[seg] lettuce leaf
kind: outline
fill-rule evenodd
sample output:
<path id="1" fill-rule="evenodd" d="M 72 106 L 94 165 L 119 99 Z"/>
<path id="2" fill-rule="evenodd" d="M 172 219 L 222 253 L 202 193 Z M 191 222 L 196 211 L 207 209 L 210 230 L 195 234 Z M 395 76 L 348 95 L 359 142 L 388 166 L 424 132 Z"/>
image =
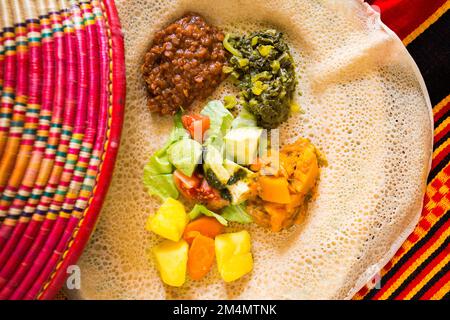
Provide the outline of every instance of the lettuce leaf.
<path id="1" fill-rule="evenodd" d="M 257 121 L 256 119 L 247 109 L 243 108 L 238 115 L 232 122 L 232 127 L 233 129 L 247 127 L 257 127 Z"/>
<path id="2" fill-rule="evenodd" d="M 206 133 L 205 145 L 213 145 L 220 150 L 223 143 L 223 137 L 230 128 L 234 117 L 229 110 L 225 108 L 221 101 L 213 100 L 208 103 L 201 112 L 202 115 L 207 115 L 210 119 L 210 127 Z"/>
<path id="3" fill-rule="evenodd" d="M 246 212 L 245 208 L 245 204 L 242 204 L 238 205 L 232 205 L 228 206 L 222 210 L 222 214 L 221 217 L 226 219 L 228 221 L 237 222 L 243 224 L 247 224 L 252 222 L 252 217 Z"/>
<path id="4" fill-rule="evenodd" d="M 189 218 L 192 220 L 196 219 L 198 217 L 202 214 L 206 216 L 213 217 L 217 219 L 222 225 L 227 226 L 228 224 L 227 220 L 225 219 L 220 215 L 215 213 L 204 206 L 202 205 L 196 204 L 192 210 L 188 213 Z"/>
<path id="5" fill-rule="evenodd" d="M 167 197 L 171 197 L 177 200 L 179 193 L 174 183 L 172 174 L 174 168 L 169 159 L 168 150 L 173 144 L 180 140 L 190 138 L 189 134 L 183 127 L 181 119 L 181 113 L 179 112 L 174 117 L 174 126 L 169 136 L 169 139 L 164 146 L 153 154 L 144 168 L 143 181 L 145 187 L 150 195 L 154 195 L 159 197 L 164 201 Z"/>
<path id="6" fill-rule="evenodd" d="M 144 176 L 143 180 L 145 187 L 146 185 L 147 190 L 150 195 L 158 196 L 161 200 L 165 201 L 168 197 L 175 199 L 179 198 L 179 193 L 175 185 L 173 178 L 173 174 L 162 174 L 156 175 L 148 174 L 144 168 Z"/>
<path id="7" fill-rule="evenodd" d="M 144 172 L 144 176 L 147 175 L 155 175 L 172 173 L 173 171 L 173 167 L 169 160 L 166 148 L 163 148 L 154 153 L 150 158 L 149 162 L 145 165 Z"/>
<path id="8" fill-rule="evenodd" d="M 186 138 L 190 138 L 190 134 L 188 132 L 184 127 L 181 119 L 182 115 L 181 111 L 177 112 L 174 116 L 174 126 L 169 136 L 169 140 L 166 144 L 167 147 L 171 145 L 173 143 L 182 139 Z"/>
<path id="9" fill-rule="evenodd" d="M 184 174 L 190 177 L 193 173 L 198 164 L 201 162 L 202 152 L 202 145 L 196 141 L 192 139 L 181 139 L 171 145 L 167 151 L 168 159 L 170 162 L 172 164 Z"/>

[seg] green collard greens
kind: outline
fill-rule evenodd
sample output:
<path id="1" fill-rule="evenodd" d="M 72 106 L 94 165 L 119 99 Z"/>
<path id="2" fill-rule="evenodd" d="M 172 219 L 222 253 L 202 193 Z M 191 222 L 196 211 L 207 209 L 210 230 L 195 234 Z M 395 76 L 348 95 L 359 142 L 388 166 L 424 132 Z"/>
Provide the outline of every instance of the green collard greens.
<path id="1" fill-rule="evenodd" d="M 226 37 L 225 47 L 232 55 L 230 62 L 232 69 L 227 71 L 237 80 L 243 106 L 251 112 L 256 118 L 258 125 L 267 129 L 276 128 L 288 118 L 295 88 L 297 83 L 295 73 L 294 61 L 289 51 L 289 47 L 284 40 L 281 32 L 270 29 L 263 31 L 255 32 L 247 36 Z"/>

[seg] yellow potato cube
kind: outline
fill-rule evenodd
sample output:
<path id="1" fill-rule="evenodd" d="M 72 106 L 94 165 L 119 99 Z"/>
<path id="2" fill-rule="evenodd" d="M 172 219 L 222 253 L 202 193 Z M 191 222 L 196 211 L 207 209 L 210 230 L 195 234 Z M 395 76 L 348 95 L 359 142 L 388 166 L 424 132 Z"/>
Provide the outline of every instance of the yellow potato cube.
<path id="1" fill-rule="evenodd" d="M 160 273 L 163 282 L 168 285 L 178 287 L 182 286 L 185 282 L 189 247 L 185 240 L 181 240 L 177 242 L 166 240 L 153 248 L 153 252 L 156 259 L 157 267 Z"/>
<path id="2" fill-rule="evenodd" d="M 224 280 L 224 281 L 228 282 L 236 280 L 252 270 L 253 264 L 252 256 L 250 252 L 251 248 L 250 234 L 244 230 L 239 232 L 223 234 L 216 236 L 215 241 L 215 251 L 219 272 Z"/>
<path id="3" fill-rule="evenodd" d="M 253 267 L 253 260 L 252 255 L 249 251 L 249 253 L 235 255 L 231 257 L 228 261 L 224 263 L 220 271 L 221 276 L 225 282 L 231 282 L 237 280 L 251 271 Z"/>
<path id="4" fill-rule="evenodd" d="M 158 210 L 155 215 L 149 218 L 146 225 L 146 229 L 155 233 L 162 237 L 176 242 L 180 240 L 186 226 L 189 220 L 184 207 L 182 203 L 172 198 L 168 198 L 161 206 Z"/>

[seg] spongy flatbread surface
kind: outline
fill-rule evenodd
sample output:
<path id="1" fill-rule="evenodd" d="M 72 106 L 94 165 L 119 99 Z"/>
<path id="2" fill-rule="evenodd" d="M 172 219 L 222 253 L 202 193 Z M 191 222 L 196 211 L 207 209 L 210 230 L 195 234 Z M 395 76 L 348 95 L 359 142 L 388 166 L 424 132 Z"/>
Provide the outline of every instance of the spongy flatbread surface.
<path id="1" fill-rule="evenodd" d="M 429 103 L 423 82 L 412 60 L 399 40 L 379 22 L 379 16 L 360 1 L 278 0 L 274 1 L 142 0 L 116 0 L 125 35 L 127 76 L 127 103 L 122 142 L 113 180 L 93 237 L 79 262 L 82 278 L 81 291 L 68 291 L 73 297 L 95 299 L 277 299 L 334 299 L 349 298 L 385 264 L 416 224 L 421 208 L 432 148 L 432 126 Z M 254 225 L 247 227 L 252 235 L 254 271 L 237 282 L 225 285 L 215 268 L 203 281 L 188 281 L 183 288 L 170 288 L 162 284 L 148 251 L 162 239 L 143 230 L 146 219 L 159 206 L 159 201 L 147 195 L 142 184 L 143 167 L 151 154 L 163 145 L 171 128 L 172 118 L 150 114 L 146 106 L 146 93 L 139 69 L 154 32 L 187 12 L 198 12 L 209 22 L 229 31 L 247 31 L 265 27 L 274 27 L 284 32 L 292 50 L 300 79 L 296 99 L 306 113 L 296 115 L 281 127 L 281 142 L 285 143 L 300 136 L 310 138 L 326 156 L 329 166 L 322 170 L 317 199 L 312 202 L 303 225 L 275 234 Z M 211 98 L 219 97 L 233 89 L 225 83 Z M 243 226 L 233 226 L 237 231 Z"/>

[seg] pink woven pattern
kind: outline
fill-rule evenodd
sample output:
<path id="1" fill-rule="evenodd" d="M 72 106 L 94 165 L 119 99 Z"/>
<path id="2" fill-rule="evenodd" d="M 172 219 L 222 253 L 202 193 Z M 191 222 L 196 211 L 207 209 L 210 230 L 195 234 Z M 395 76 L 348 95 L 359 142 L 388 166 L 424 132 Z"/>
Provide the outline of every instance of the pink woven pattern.
<path id="1" fill-rule="evenodd" d="M 33 299 L 37 297 L 50 297 L 62 283 L 65 273 L 60 267 L 80 254 L 80 249 L 85 243 L 97 216 L 110 179 L 118 145 L 122 119 L 124 96 L 123 43 L 113 1 L 80 0 L 60 1 L 48 0 L 39 2 L 48 4 L 48 8 L 38 16 L 34 0 L 24 0 L 25 11 L 35 13 L 25 17 L 26 24 L 18 20 L 15 30 L 5 26 L 0 42 L 0 81 L 1 86 L 0 125 L 0 299 Z M 15 3 L 10 11 L 15 13 L 16 19 L 22 15 Z M 112 47 L 114 43 L 118 44 L 117 55 Z M 101 167 L 106 161 L 106 169 Z M 96 188 L 98 184 L 102 186 L 100 190 Z M 107 143 L 112 138 L 112 144 Z"/>
<path id="2" fill-rule="evenodd" d="M 2 156 L 7 139 L 7 135 L 9 131 L 9 125 L 15 97 L 16 76 L 17 66 L 16 60 L 17 58 L 14 28 L 11 26 L 5 26 L 3 34 L 4 42 L 4 50 L 5 54 L 3 74 L 4 74 L 3 90 L 0 102 L 0 157 Z"/>
<path id="3" fill-rule="evenodd" d="M 42 219 L 38 213 L 28 226 L 28 223 L 31 216 L 34 212 L 46 186 L 55 160 L 56 150 L 60 140 L 65 100 L 66 73 L 65 40 L 65 35 L 62 29 L 62 21 L 60 13 L 53 11 L 49 13 L 52 30 L 52 32 L 45 33 L 46 45 L 44 60 L 51 63 L 44 64 L 44 71 L 46 81 L 53 92 L 49 92 L 49 96 L 43 101 L 43 110 L 45 105 L 53 105 L 53 110 L 47 143 L 40 168 L 34 185 L 25 207 L 20 213 L 16 212 L 10 212 L 10 222 L 3 224 L 0 232 L 8 241 L 6 247 L 1 250 L 0 259 L 0 290 L 25 254 L 35 237 Z M 1 232 L 5 225 L 13 225 L 17 218 L 18 214 L 22 214 L 19 220 L 19 224 L 14 230 L 12 236 L 8 239 L 9 232 Z M 60 85 L 55 90 L 53 79 Z M 26 233 L 17 247 L 17 245 L 26 229 Z M 8 266 L 3 267 L 9 257 Z M 16 250 L 15 255 L 10 255 L 15 248 Z M 44 84 L 44 88 L 48 87 Z M 20 278 L 19 274 L 16 278 Z M 48 69 L 45 68 L 46 64 Z"/>
<path id="4" fill-rule="evenodd" d="M 4 58 L 4 42 L 3 31 L 4 30 L 0 29 L 0 96 L 1 96 L 3 89 L 3 78 L 4 74 L 3 70 Z"/>
<path id="5" fill-rule="evenodd" d="M 15 199 L 16 202 L 23 201 L 21 197 L 15 198 L 19 186 L 24 176 L 29 163 L 31 154 L 36 137 L 37 127 L 39 123 L 45 122 L 44 115 L 39 118 L 41 108 L 42 80 L 42 75 L 41 27 L 47 27 L 44 20 L 40 25 L 39 20 L 28 19 L 27 24 L 29 55 L 29 76 L 28 80 L 29 93 L 25 116 L 25 123 L 23 124 L 23 132 L 20 142 L 20 147 L 16 158 L 11 166 L 13 169 L 7 185 L 3 192 L 0 204 L 0 215 L 5 216 L 11 202 Z M 25 181 L 26 184 L 30 185 L 30 181 Z M 34 166 L 29 166 L 31 171 Z M 22 128 L 19 123 L 18 126 Z"/>
<path id="6" fill-rule="evenodd" d="M 17 79 L 15 93 L 15 99 L 13 108 L 11 121 L 6 117 L 8 125 L 10 125 L 8 134 L 2 131 L 3 134 L 0 139 L 7 139 L 5 148 L 0 163 L 0 192 L 3 192 L 6 183 L 11 174 L 17 154 L 23 130 L 23 124 L 27 107 L 29 83 L 28 79 L 29 73 L 29 54 L 27 34 L 27 23 L 18 22 L 15 27 L 16 41 L 15 39 L 17 54 Z M 15 5 L 19 5 L 16 1 Z"/>

